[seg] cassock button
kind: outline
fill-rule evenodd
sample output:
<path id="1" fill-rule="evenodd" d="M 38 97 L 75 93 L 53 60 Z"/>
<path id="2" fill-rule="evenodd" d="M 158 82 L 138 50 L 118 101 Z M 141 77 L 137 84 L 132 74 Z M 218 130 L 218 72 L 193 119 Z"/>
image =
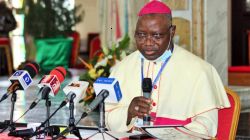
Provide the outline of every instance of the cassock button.
<path id="1" fill-rule="evenodd" d="M 154 89 L 157 89 L 157 85 L 154 85 Z"/>
<path id="2" fill-rule="evenodd" d="M 156 103 L 154 102 L 151 104 L 154 106 L 156 106 Z"/>

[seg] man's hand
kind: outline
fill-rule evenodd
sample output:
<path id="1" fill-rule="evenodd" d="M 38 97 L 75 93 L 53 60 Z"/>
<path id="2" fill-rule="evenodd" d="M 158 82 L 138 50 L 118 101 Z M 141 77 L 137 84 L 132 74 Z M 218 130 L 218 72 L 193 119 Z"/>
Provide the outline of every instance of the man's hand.
<path id="1" fill-rule="evenodd" d="M 152 105 L 151 107 L 152 100 L 144 97 L 142 96 L 138 96 L 140 97 L 135 97 L 131 102 L 129 106 L 128 111 L 127 123 L 128 125 L 133 117 L 138 116 L 140 118 L 144 118 L 142 117 L 150 113 L 150 110 L 152 110 Z"/>

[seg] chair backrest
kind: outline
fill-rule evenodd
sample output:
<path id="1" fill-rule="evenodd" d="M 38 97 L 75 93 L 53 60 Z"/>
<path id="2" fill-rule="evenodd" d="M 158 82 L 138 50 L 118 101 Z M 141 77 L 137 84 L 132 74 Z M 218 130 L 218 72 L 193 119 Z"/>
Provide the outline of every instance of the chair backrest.
<path id="1" fill-rule="evenodd" d="M 93 58 L 94 56 L 98 56 L 102 53 L 101 42 L 99 36 L 97 36 L 91 40 L 90 44 L 89 59 Z"/>
<path id="2" fill-rule="evenodd" d="M 5 45 L 10 46 L 10 39 L 5 37 L 0 37 L 0 45 Z"/>
<path id="3" fill-rule="evenodd" d="M 248 48 L 248 65 L 250 65 L 250 30 L 247 30 L 247 36 L 248 40 L 247 38 Z"/>
<path id="4" fill-rule="evenodd" d="M 70 62 L 69 66 L 73 68 L 74 67 L 75 67 L 77 61 L 78 53 L 79 55 L 80 43 L 80 35 L 77 31 L 73 31 L 75 32 L 72 32 L 69 36 L 73 38 L 72 47 L 71 51 Z"/>
<path id="5" fill-rule="evenodd" d="M 0 61 L 0 65 L 2 65 L 2 68 L 5 66 L 5 62 L 8 70 L 8 74 L 11 75 L 13 71 L 13 62 L 12 51 L 10 39 L 6 37 L 0 37 L 0 48 L 3 48 L 5 50 L 5 54 L 1 58 L 2 60 L 4 56 L 5 57 L 6 57 L 6 59 L 4 58 L 4 59 L 1 63 Z M 3 69 L 0 69 L 0 73 L 3 74 L 4 72 L 2 71 Z"/>
<path id="6" fill-rule="evenodd" d="M 234 140 L 236 136 L 236 133 L 239 119 L 240 113 L 240 99 L 238 95 L 233 91 L 226 87 L 225 89 L 229 100 L 231 105 L 231 107 L 229 108 L 220 109 L 218 115 L 218 126 L 217 137 L 215 137 L 219 140 Z"/>

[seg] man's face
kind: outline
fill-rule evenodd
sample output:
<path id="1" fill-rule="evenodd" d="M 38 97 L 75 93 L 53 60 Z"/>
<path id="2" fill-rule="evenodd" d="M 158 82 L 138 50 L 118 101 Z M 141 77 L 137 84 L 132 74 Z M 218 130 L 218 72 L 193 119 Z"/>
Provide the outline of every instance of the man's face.
<path id="1" fill-rule="evenodd" d="M 149 60 L 154 60 L 161 56 L 165 51 L 168 47 L 169 42 L 170 38 L 170 28 L 171 24 L 166 15 L 162 14 L 153 14 L 149 15 L 146 15 L 139 17 L 136 28 L 135 34 L 135 38 L 138 50 L 142 53 L 143 56 Z M 174 27 L 171 35 L 173 38 L 175 28 Z"/>

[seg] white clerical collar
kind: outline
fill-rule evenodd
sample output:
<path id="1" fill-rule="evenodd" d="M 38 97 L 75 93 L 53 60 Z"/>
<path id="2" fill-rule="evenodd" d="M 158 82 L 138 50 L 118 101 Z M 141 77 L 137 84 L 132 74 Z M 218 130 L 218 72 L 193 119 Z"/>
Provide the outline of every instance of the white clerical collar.
<path id="1" fill-rule="evenodd" d="M 168 50 L 166 50 L 161 56 L 154 60 L 150 60 L 146 59 L 140 52 L 141 59 L 142 58 L 149 61 L 154 62 L 163 62 L 169 57 L 172 55 L 172 50 L 170 49 Z"/>

